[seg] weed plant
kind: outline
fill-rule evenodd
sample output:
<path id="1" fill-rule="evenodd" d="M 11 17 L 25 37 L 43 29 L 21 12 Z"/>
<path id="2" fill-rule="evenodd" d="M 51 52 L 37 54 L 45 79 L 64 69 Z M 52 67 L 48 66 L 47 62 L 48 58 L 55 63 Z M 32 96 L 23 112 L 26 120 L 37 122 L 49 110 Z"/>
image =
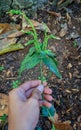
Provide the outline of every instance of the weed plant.
<path id="1" fill-rule="evenodd" d="M 19 10 L 10 10 L 9 13 L 16 15 L 14 14 L 18 14 L 24 17 L 24 18 L 31 27 L 32 29 L 33 30 L 29 31 L 22 30 L 25 34 L 33 36 L 31 37 L 33 38 L 26 43 L 25 42 L 25 46 L 32 44 L 32 46 L 29 50 L 29 51 L 26 55 L 21 63 L 19 71 L 19 78 L 20 78 L 23 72 L 23 71 L 28 70 L 33 68 L 37 65 L 39 64 L 40 68 L 40 76 L 41 84 L 43 84 L 44 80 L 44 76 L 45 78 L 43 71 L 43 64 L 45 64 L 50 71 L 54 73 L 57 77 L 61 79 L 62 78 L 61 75 L 58 70 L 58 63 L 56 58 L 56 54 L 52 52 L 52 51 L 48 49 L 48 40 L 52 38 L 52 39 L 56 39 L 60 40 L 60 38 L 55 36 L 51 34 L 48 34 L 47 27 L 45 24 L 46 31 L 45 29 L 44 39 L 42 43 L 39 40 L 38 35 L 35 28 L 32 23 L 30 19 L 22 12 Z M 55 110 L 54 106 L 53 105 L 50 109 L 46 107 L 43 107 L 42 111 L 42 115 L 45 116 L 46 116 L 49 117 L 47 116 L 53 117 L 56 111 Z M 19 83 L 20 83 L 19 80 L 15 81 L 13 84 L 13 88 L 18 87 Z M 53 124 L 52 126 L 52 130 L 55 130 L 55 128 Z"/>

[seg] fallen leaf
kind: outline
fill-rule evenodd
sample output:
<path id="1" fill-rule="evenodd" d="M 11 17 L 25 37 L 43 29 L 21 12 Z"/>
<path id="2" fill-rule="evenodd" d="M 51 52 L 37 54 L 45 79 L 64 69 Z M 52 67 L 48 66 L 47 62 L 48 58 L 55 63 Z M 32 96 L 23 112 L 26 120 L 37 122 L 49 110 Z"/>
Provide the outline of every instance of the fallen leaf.
<path id="1" fill-rule="evenodd" d="M 24 46 L 22 44 L 18 43 L 11 45 L 6 48 L 4 48 L 4 49 L 0 51 L 0 55 L 2 55 L 6 53 L 19 50 L 24 49 Z"/>
<path id="2" fill-rule="evenodd" d="M 60 0 L 58 3 L 58 5 L 62 4 L 65 0 Z"/>
<path id="3" fill-rule="evenodd" d="M 43 31 L 47 30 L 47 32 L 50 32 L 50 29 L 43 23 L 39 23 L 39 22 L 35 20 L 31 20 L 32 23 L 35 28 L 35 29 Z M 22 30 L 27 31 L 32 30 L 31 26 L 27 23 L 27 22 L 23 17 L 22 22 Z"/>
<path id="4" fill-rule="evenodd" d="M 65 92 L 70 93 L 71 93 L 71 91 L 67 89 L 66 88 Z"/>
<path id="5" fill-rule="evenodd" d="M 22 44 L 18 43 L 16 43 L 16 40 L 18 39 L 14 38 L 10 38 L 12 39 L 6 38 L 1 40 L 0 41 L 0 55 L 4 54 L 8 52 L 14 51 L 22 49 L 24 49 L 24 46 Z"/>
<path id="6" fill-rule="evenodd" d="M 8 34 L 8 38 L 13 38 L 18 37 L 24 34 L 22 31 L 18 31 L 13 33 L 9 35 Z"/>
<path id="7" fill-rule="evenodd" d="M 3 34 L 12 30 L 20 30 L 20 25 L 16 24 L 12 24 L 4 23 L 0 23 L 0 34 Z"/>
<path id="8" fill-rule="evenodd" d="M 0 93 L 0 116 L 4 116 L 2 115 L 4 114 L 8 115 L 8 96 L 4 94 Z"/>
<path id="9" fill-rule="evenodd" d="M 69 108 L 66 112 L 67 113 L 71 111 L 72 109 L 73 108 Z"/>
<path id="10" fill-rule="evenodd" d="M 71 18 L 68 12 L 67 11 L 66 15 L 68 22 L 69 25 L 71 25 Z"/>
<path id="11" fill-rule="evenodd" d="M 14 44 L 15 44 L 17 39 L 15 38 L 10 39 L 6 38 L 1 40 L 0 41 L 0 51 L 1 51 L 5 48 L 6 48 L 11 45 Z"/>
<path id="12" fill-rule="evenodd" d="M 54 123 L 58 122 L 58 114 L 56 113 L 55 112 L 54 117 L 48 117 L 49 120 Z"/>
<path id="13" fill-rule="evenodd" d="M 61 14 L 53 11 L 47 11 L 48 13 L 54 16 L 61 17 Z"/>
<path id="14" fill-rule="evenodd" d="M 72 68 L 72 64 L 70 62 L 67 66 L 67 70 L 68 69 Z"/>
<path id="15" fill-rule="evenodd" d="M 70 89 L 74 92 L 79 92 L 79 89 Z"/>
<path id="16" fill-rule="evenodd" d="M 63 123 L 57 122 L 59 123 L 54 123 L 55 128 L 59 130 L 73 130 L 72 126 L 68 123 Z"/>
<path id="17" fill-rule="evenodd" d="M 66 23 L 64 27 L 64 28 L 61 29 L 59 33 L 60 37 L 64 37 L 67 33 L 67 29 L 68 30 Z"/>
<path id="18" fill-rule="evenodd" d="M 69 78 L 72 79 L 72 73 L 69 72 Z"/>

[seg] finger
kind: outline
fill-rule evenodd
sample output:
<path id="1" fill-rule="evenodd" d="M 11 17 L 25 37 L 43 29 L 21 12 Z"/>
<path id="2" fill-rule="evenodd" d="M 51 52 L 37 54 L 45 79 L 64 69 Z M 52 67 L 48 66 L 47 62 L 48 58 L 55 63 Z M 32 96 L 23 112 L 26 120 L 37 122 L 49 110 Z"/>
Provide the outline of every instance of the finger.
<path id="1" fill-rule="evenodd" d="M 20 86 L 24 91 L 26 91 L 32 88 L 39 86 L 41 83 L 41 81 L 39 80 L 35 80 L 33 81 L 29 81 L 25 83 Z"/>
<path id="2" fill-rule="evenodd" d="M 26 91 L 25 92 L 26 97 L 29 98 L 32 94 L 32 93 L 37 86 L 33 87 L 29 89 Z M 42 85 L 46 86 L 48 84 L 46 82 Z"/>
<path id="3" fill-rule="evenodd" d="M 53 105 L 52 104 L 45 100 L 42 102 L 43 107 L 44 106 L 49 108 Z"/>
<path id="4" fill-rule="evenodd" d="M 51 100 L 53 99 L 51 95 L 44 95 L 44 99 L 49 101 L 53 101 Z"/>
<path id="5" fill-rule="evenodd" d="M 39 85 L 33 92 L 32 94 L 32 98 L 37 99 L 35 100 L 39 100 L 41 98 L 41 94 L 42 94 L 44 90 L 44 86 L 43 85 Z"/>
<path id="6" fill-rule="evenodd" d="M 45 86 L 44 93 L 45 94 L 52 94 L 52 90 L 50 88 L 46 87 Z"/>

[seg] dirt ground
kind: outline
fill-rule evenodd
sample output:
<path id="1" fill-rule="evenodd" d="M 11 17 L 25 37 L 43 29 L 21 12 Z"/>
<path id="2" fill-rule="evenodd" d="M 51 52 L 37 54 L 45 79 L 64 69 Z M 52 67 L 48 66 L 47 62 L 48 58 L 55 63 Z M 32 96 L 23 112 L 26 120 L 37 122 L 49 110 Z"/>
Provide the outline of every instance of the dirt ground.
<path id="1" fill-rule="evenodd" d="M 81 130 L 81 5 L 78 6 L 74 4 L 72 6 L 71 4 L 68 8 L 72 10 L 72 14 L 69 14 L 70 17 L 67 16 L 66 11 L 61 10 L 61 18 L 48 13 L 43 10 L 42 11 L 38 11 L 38 15 L 37 20 L 40 21 L 44 21 L 48 26 L 53 34 L 55 34 L 60 37 L 61 37 L 61 40 L 49 40 L 49 49 L 53 50 L 57 55 L 57 58 L 59 62 L 59 70 L 62 76 L 62 80 L 58 79 L 55 75 L 52 75 L 48 80 L 48 86 L 53 90 L 53 94 L 52 95 L 54 99 L 53 103 L 59 116 L 59 120 L 63 121 L 67 121 L 67 120 L 71 121 L 71 124 L 73 128 L 73 130 Z M 5 69 L 1 72 L 0 73 L 0 93 L 4 93 L 8 94 L 8 93 L 12 88 L 12 82 L 16 80 L 18 75 L 18 70 L 21 62 L 24 57 L 24 56 L 28 51 L 28 47 L 23 50 L 5 54 L 1 56 L 0 57 L 0 66 L 3 64 Z M 40 73 L 39 71 L 39 67 L 38 66 L 34 68 L 36 69 L 32 69 L 23 73 L 22 79 L 22 83 L 29 80 L 37 79 Z M 50 130 L 51 128 L 50 121 L 45 118 L 40 117 L 40 121 L 39 121 L 38 125 L 42 127 L 43 130 Z M 63 29 L 64 36 L 61 36 L 62 32 L 62 26 L 66 25 L 65 26 L 67 25 L 67 32 L 64 30 Z M 74 40 L 79 39 L 80 40 L 78 45 L 74 45 Z M 42 35 L 44 34 L 40 33 L 40 37 L 44 36 Z M 3 22 L 3 18 L 2 17 L 1 22 Z M 72 36 L 73 32 L 75 34 Z M 76 35 L 78 34 L 79 36 L 77 37 Z M 43 72 L 46 73 L 46 71 Z M 61 31 L 61 35 L 60 33 Z"/>

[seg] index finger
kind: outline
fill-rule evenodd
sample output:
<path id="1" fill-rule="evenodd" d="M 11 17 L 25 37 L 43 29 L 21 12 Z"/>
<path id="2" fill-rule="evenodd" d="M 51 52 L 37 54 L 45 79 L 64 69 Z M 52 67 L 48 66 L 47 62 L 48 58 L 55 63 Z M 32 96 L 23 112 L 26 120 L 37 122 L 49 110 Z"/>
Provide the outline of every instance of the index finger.
<path id="1" fill-rule="evenodd" d="M 39 80 L 34 80 L 26 82 L 20 86 L 24 91 L 26 91 L 32 88 L 39 86 L 41 83 L 41 81 Z"/>

